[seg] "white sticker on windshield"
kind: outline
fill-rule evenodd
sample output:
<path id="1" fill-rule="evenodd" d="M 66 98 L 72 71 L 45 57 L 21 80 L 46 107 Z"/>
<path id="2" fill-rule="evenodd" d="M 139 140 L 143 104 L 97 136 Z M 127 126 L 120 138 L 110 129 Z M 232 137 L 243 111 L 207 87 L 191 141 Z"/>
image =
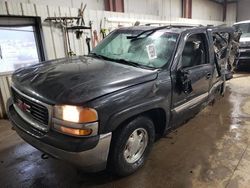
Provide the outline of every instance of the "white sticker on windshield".
<path id="1" fill-rule="evenodd" d="M 154 44 L 151 44 L 146 46 L 149 59 L 153 59 L 157 58 L 155 46 Z"/>

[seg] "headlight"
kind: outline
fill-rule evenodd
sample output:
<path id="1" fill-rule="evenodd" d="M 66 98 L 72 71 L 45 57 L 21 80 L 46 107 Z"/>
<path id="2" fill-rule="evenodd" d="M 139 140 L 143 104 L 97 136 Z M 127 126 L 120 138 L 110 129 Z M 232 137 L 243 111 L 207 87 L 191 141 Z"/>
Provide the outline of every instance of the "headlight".
<path id="1" fill-rule="evenodd" d="M 74 136 L 92 136 L 97 135 L 98 131 L 98 115 L 96 110 L 91 108 L 87 108 L 76 106 L 67 105 L 63 105 L 61 106 L 55 106 L 54 109 L 53 128 L 58 131 L 63 133 L 66 134 Z"/>
<path id="2" fill-rule="evenodd" d="M 54 114 L 55 118 L 60 119 L 66 121 L 77 123 L 85 123 L 94 122 L 98 120 L 98 115 L 95 109 L 90 108 L 86 108 L 75 106 L 68 105 L 64 105 L 62 106 L 55 106 L 54 110 Z"/>

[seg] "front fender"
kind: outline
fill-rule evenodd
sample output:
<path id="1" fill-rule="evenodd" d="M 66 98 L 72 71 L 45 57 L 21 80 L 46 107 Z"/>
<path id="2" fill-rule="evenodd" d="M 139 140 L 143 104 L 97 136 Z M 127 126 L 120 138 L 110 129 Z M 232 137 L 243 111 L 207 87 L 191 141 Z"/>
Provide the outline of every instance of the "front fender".
<path id="1" fill-rule="evenodd" d="M 128 119 L 132 117 L 152 109 L 163 109 L 166 113 L 167 124 L 170 116 L 171 102 L 171 79 L 169 74 L 159 74 L 160 78 L 149 82 L 144 83 L 129 87 L 114 93 L 104 96 L 89 103 L 88 106 L 96 109 L 98 113 L 99 119 L 99 133 L 102 134 L 113 131 L 123 122 Z"/>
<path id="2" fill-rule="evenodd" d="M 110 117 L 107 123 L 109 126 L 110 131 L 112 131 L 116 130 L 117 127 L 130 118 L 137 116 L 140 114 L 142 114 L 150 110 L 157 109 L 163 109 L 166 114 L 166 123 L 165 127 L 167 127 L 169 121 L 170 113 L 170 105 L 168 101 L 169 100 L 165 100 L 164 97 L 157 97 L 147 101 L 146 101 L 143 103 L 138 104 L 133 106 L 131 106 L 123 110 L 118 112 Z"/>

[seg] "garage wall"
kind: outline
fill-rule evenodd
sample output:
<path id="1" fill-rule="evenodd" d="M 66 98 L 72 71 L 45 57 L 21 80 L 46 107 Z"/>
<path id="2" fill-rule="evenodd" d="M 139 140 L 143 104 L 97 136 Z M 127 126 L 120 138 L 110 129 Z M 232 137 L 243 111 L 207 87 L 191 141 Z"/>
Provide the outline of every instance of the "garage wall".
<path id="1" fill-rule="evenodd" d="M 147 14 L 151 15 L 160 16 L 164 17 L 166 19 L 170 19 L 170 17 L 175 18 L 182 18 L 182 0 L 124 0 L 124 5 L 125 13 Z M 221 21 L 223 12 L 221 5 L 213 2 L 209 0 L 193 0 L 192 7 L 193 7 L 192 14 L 192 19 L 216 20 Z M 87 8 L 93 10 L 105 10 L 104 5 L 104 0 L 60 0 L 60 5 L 58 3 L 58 1 L 46 0 L 8 0 L 9 2 L 20 3 L 20 2 L 25 3 L 29 3 L 39 5 L 59 6 L 61 5 L 68 7 L 75 8 L 79 8 L 82 2 L 87 4 Z M 232 15 L 236 14 L 236 5 Z M 247 2 L 249 7 L 249 0 L 239 0 Z M 233 6 L 229 5 L 230 9 Z"/>
<path id="2" fill-rule="evenodd" d="M 249 9 L 250 5 L 250 1 L 248 0 L 239 0 L 238 5 L 238 9 L 237 7 L 238 11 L 237 20 L 238 21 L 250 20 L 250 13 Z"/>
<path id="3" fill-rule="evenodd" d="M 45 45 L 48 59 L 53 59 L 58 58 L 65 57 L 65 54 L 62 29 L 48 22 L 43 22 L 49 16 L 77 16 L 78 12 L 77 8 L 64 7 L 60 6 L 51 6 L 38 4 L 16 3 L 21 0 L 13 0 L 11 1 L 0 1 L 0 15 L 37 16 L 41 17 L 42 21 L 43 21 L 42 25 L 43 33 L 44 33 Z M 97 30 L 98 33 L 100 33 L 100 25 L 101 19 L 104 27 L 110 30 L 114 29 L 121 25 L 132 26 L 136 20 L 146 20 L 145 23 L 156 23 L 159 21 L 165 21 L 170 20 L 169 16 L 163 16 L 152 15 L 148 14 L 128 13 L 122 13 L 103 11 L 98 11 L 94 10 L 86 9 L 84 16 L 86 25 L 91 20 L 93 24 L 92 26 L 93 30 Z M 91 35 L 88 29 L 84 32 L 84 37 L 78 40 L 73 32 L 69 32 L 72 49 L 77 55 L 87 54 L 87 47 L 85 41 L 85 37 Z M 171 21 L 175 22 L 179 22 L 199 24 L 211 24 L 218 25 L 224 23 L 217 21 L 212 20 L 192 19 L 184 19 L 177 16 L 171 18 Z M 123 18 L 131 19 L 131 22 L 124 22 Z M 110 18 L 116 18 L 115 22 L 110 21 L 109 22 Z M 176 4 L 172 4 L 172 6 L 179 6 L 177 3 Z M 164 6 L 168 6 L 168 4 L 164 4 Z"/>
<path id="4" fill-rule="evenodd" d="M 236 21 L 237 15 L 237 3 L 230 3 L 232 4 L 228 4 L 227 11 L 227 17 L 226 21 L 227 19 L 227 24 L 232 26 L 237 20 Z"/>
<path id="5" fill-rule="evenodd" d="M 77 16 L 78 12 L 78 8 L 73 8 L 61 6 L 55 6 L 36 4 L 30 4 L 17 2 L 17 0 L 13 1 L 0 1 L 0 15 L 37 16 L 41 17 L 42 21 L 42 27 L 44 35 L 45 43 L 46 50 L 48 59 L 54 59 L 58 58 L 65 57 L 65 53 L 63 41 L 63 34 L 61 28 L 53 24 L 48 22 L 44 22 L 45 19 L 50 16 Z M 97 30 L 99 34 L 101 19 L 105 28 L 112 30 L 122 25 L 132 26 L 135 21 L 130 22 L 118 21 L 114 22 L 108 21 L 110 17 L 111 18 L 121 19 L 126 18 L 137 20 L 149 20 L 147 21 L 154 20 L 152 22 L 162 21 L 163 18 L 159 16 L 143 14 L 138 14 L 128 13 L 130 14 L 113 12 L 104 11 L 100 11 L 87 9 L 84 14 L 84 19 L 87 26 L 90 20 L 91 21 L 93 30 Z M 89 30 L 85 30 L 84 37 L 80 39 L 81 40 L 76 39 L 74 32 L 69 32 L 72 49 L 77 55 L 82 55 L 87 54 L 87 47 L 85 41 L 85 37 L 88 36 L 90 37 L 91 34 Z"/>
<path id="6" fill-rule="evenodd" d="M 150 14 L 160 16 L 162 16 L 168 19 L 171 17 L 181 17 L 182 15 L 182 0 L 135 0 L 125 0 L 124 2 L 124 6 L 125 12 L 130 13 Z"/>
<path id="7" fill-rule="evenodd" d="M 66 7 L 77 8 L 79 8 L 81 4 L 81 3 L 86 4 L 89 9 L 96 10 L 104 10 L 104 0 L 8 0 L 9 2 L 18 3 L 29 3 L 39 5 L 59 6 L 62 5 Z M 61 3 L 58 3 L 59 2 Z"/>
<path id="8" fill-rule="evenodd" d="M 10 94 L 10 90 L 11 76 L 8 74 L 0 76 L 0 87 L 1 85 L 0 90 L 0 118 L 1 118 L 5 117 L 6 113 L 4 112 L 6 112 L 5 107 L 8 97 L 9 99 Z"/>
<path id="9" fill-rule="evenodd" d="M 223 17 L 223 9 L 222 5 L 219 4 L 208 0 L 193 0 L 192 3 L 192 18 L 195 19 L 200 19 L 215 20 L 222 21 Z"/>
<path id="10" fill-rule="evenodd" d="M 170 19 L 170 17 L 175 18 L 181 18 L 182 16 L 182 0 L 136 0 L 138 1 L 130 0 L 125 0 L 124 3 L 125 12 L 130 13 L 150 14 L 164 17 L 166 19 Z M 192 3 L 192 19 L 214 20 L 218 21 L 222 21 L 223 17 L 223 8 L 221 4 L 216 3 L 209 0 L 193 0 Z M 230 3 L 232 4 L 228 4 L 227 13 L 227 21 L 231 23 L 236 21 L 236 10 L 237 8 L 236 3 Z M 250 2 L 249 0 L 244 0 L 246 1 Z"/>

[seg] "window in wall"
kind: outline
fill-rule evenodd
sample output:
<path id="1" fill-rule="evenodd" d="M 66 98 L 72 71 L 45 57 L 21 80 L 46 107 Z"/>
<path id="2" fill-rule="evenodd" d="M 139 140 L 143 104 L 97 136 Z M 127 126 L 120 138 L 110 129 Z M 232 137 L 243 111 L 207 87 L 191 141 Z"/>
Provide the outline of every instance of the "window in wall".
<path id="1" fill-rule="evenodd" d="M 34 27 L 32 26 L 27 26 L 23 27 L 0 27 L 0 73 L 5 72 L 10 72 L 22 67 L 25 66 L 35 63 L 39 62 L 38 52 L 36 38 L 35 39 Z"/>

